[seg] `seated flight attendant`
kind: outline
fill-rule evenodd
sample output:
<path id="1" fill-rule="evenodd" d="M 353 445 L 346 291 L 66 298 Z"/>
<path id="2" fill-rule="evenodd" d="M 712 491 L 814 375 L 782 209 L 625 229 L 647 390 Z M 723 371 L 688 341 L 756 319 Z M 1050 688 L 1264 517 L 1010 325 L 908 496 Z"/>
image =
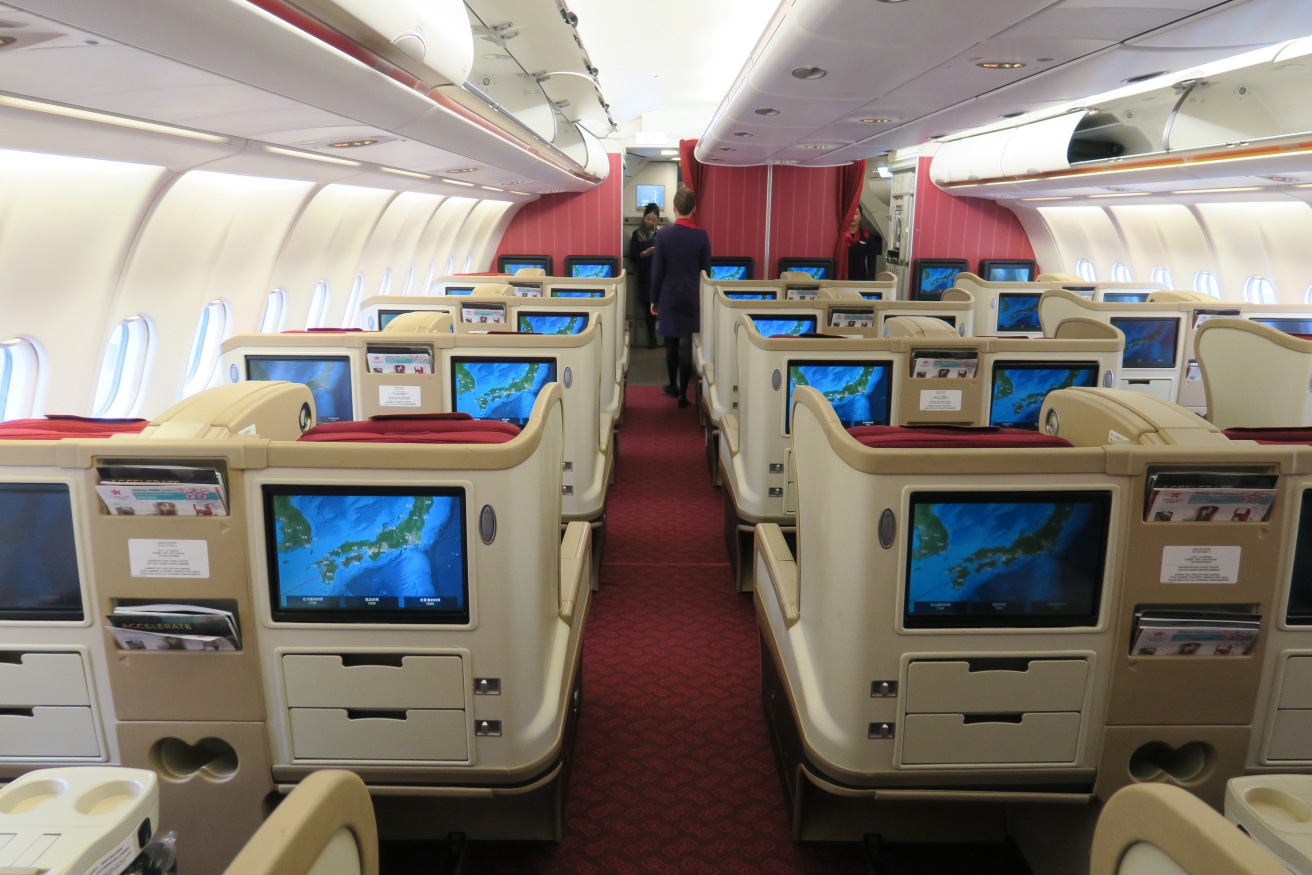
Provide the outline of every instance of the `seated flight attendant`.
<path id="1" fill-rule="evenodd" d="M 711 257 L 709 235 L 693 223 L 690 217 L 696 208 L 696 196 L 690 189 L 681 188 L 672 199 L 677 221 L 656 233 L 651 278 L 651 313 L 659 318 L 658 329 L 666 345 L 669 382 L 663 391 L 678 399 L 679 408 L 690 406 L 686 393 L 692 371 L 691 337 L 700 330 L 700 273 L 710 271 Z"/>

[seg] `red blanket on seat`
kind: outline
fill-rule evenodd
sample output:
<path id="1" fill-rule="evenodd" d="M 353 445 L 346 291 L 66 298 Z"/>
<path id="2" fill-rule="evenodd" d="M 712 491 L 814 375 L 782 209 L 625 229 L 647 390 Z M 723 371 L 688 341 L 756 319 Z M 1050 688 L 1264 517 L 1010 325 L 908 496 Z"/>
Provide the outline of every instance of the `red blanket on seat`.
<path id="1" fill-rule="evenodd" d="M 0 440 L 56 440 L 73 437 L 102 438 L 122 433 L 140 433 L 150 422 L 145 419 L 103 419 L 66 415 L 52 415 L 41 419 L 20 419 L 0 422 Z"/>
<path id="2" fill-rule="evenodd" d="M 492 420 L 476 420 L 466 413 L 443 413 L 439 414 L 405 414 L 376 416 L 367 421 L 350 421 L 320 424 L 305 432 L 300 439 L 310 441 L 369 442 L 390 443 L 439 443 L 498 444 L 508 442 L 520 433 L 521 429 L 514 424 Z"/>
<path id="3" fill-rule="evenodd" d="M 1068 440 L 1033 431 L 992 427 L 929 426 L 858 426 L 848 430 L 853 437 L 865 446 L 880 448 L 1010 448 L 1073 447 Z"/>

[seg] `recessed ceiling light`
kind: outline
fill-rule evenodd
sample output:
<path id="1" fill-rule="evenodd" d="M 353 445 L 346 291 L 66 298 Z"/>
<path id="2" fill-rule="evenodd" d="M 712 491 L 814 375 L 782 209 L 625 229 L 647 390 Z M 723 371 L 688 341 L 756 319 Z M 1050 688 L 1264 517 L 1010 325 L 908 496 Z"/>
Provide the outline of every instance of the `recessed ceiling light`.
<path id="1" fill-rule="evenodd" d="M 1023 68 L 1027 65 L 1023 62 L 1001 61 L 981 61 L 975 66 L 987 69 L 996 69 L 1007 70 Z"/>
<path id="2" fill-rule="evenodd" d="M 749 138 L 755 136 L 752 133 L 744 131 L 740 131 L 736 132 L 733 132 L 733 136 L 744 138 Z"/>
<path id="3" fill-rule="evenodd" d="M 755 110 L 756 114 L 764 116 L 777 116 L 780 112 L 778 109 L 766 107 L 767 108 L 759 108 Z"/>
<path id="4" fill-rule="evenodd" d="M 1295 182 L 1298 180 L 1292 177 L 1276 176 L 1264 176 L 1263 178 L 1274 182 L 1285 183 Z"/>
<path id="5" fill-rule="evenodd" d="M 341 141 L 328 144 L 330 148 L 353 148 L 366 146 L 375 144 L 379 141 L 376 139 L 363 139 L 359 140 Z"/>
<path id="6" fill-rule="evenodd" d="M 796 160 L 788 159 L 777 159 L 771 163 L 785 165 L 794 165 L 798 163 Z"/>
<path id="7" fill-rule="evenodd" d="M 859 118 L 857 121 L 864 124 L 886 124 L 890 123 L 894 120 L 890 118 Z"/>
<path id="8" fill-rule="evenodd" d="M 836 148 L 836 144 L 812 143 L 814 144 L 803 144 L 802 148 L 814 150 L 820 150 Z"/>
<path id="9" fill-rule="evenodd" d="M 1170 71 L 1162 70 L 1138 75 L 1123 79 L 1123 84 L 1134 84 L 1156 78 L 1165 74 Z"/>
<path id="10" fill-rule="evenodd" d="M 808 80 L 814 80 L 822 78 L 826 76 L 828 71 L 822 68 L 811 66 L 803 66 L 792 70 L 792 76 L 799 79 Z"/>
<path id="11" fill-rule="evenodd" d="M 454 169 L 443 171 L 443 172 L 452 174 L 467 173 L 474 172 L 479 168 L 462 168 L 458 169 Z"/>

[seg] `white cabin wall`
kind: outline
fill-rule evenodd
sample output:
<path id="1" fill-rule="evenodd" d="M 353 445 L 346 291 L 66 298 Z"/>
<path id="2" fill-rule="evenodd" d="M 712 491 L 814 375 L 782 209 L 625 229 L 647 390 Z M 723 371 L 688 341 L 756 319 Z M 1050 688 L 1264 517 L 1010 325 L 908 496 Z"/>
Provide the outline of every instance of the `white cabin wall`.
<path id="1" fill-rule="evenodd" d="M 192 171 L 179 178 L 156 204 L 137 241 L 116 294 L 102 340 L 101 350 L 114 322 L 137 314 L 149 316 L 155 325 L 152 358 L 134 413 L 153 417 L 180 399 L 184 373 L 198 318 L 207 302 L 224 298 L 232 307 L 233 327 L 257 325 L 273 270 L 291 227 L 314 188 L 314 183 Z M 92 388 L 97 374 L 88 368 L 86 378 Z"/>
<path id="2" fill-rule="evenodd" d="M 434 250 L 438 275 L 455 274 L 463 272 L 463 252 L 460 260 L 452 264 L 451 269 L 447 270 L 448 262 L 454 258 L 454 246 L 458 232 L 477 202 L 473 199 L 461 197 L 449 197 L 440 206 L 435 217 L 438 225 Z"/>
<path id="3" fill-rule="evenodd" d="M 360 270 L 364 277 L 364 297 L 384 293 L 382 286 L 384 276 L 390 271 L 390 284 L 386 293 L 401 294 L 408 274 L 414 264 L 415 247 L 435 213 L 443 201 L 442 197 L 416 192 L 403 192 L 391 201 L 376 225 L 361 255 Z M 336 298 L 329 317 L 329 325 L 345 325 L 343 310 L 349 295 L 341 295 Z M 349 324 L 354 327 L 359 319 L 351 319 Z"/>
<path id="4" fill-rule="evenodd" d="M 468 262 L 470 272 L 483 271 L 487 267 L 481 263 L 482 248 L 479 244 L 485 241 L 488 233 L 499 217 L 503 204 L 492 202 L 480 201 L 473 206 L 459 230 L 453 243 L 453 252 L 458 267 L 462 267 Z"/>
<path id="5" fill-rule="evenodd" d="M 485 214 L 490 217 L 495 215 L 495 219 L 489 223 L 473 252 L 473 267 L 475 271 L 490 272 L 495 268 L 493 261 L 501 240 L 514 217 L 524 204 L 490 201 L 485 201 L 483 207 Z"/>
<path id="6" fill-rule="evenodd" d="M 46 391 L 34 399 L 33 414 L 89 412 L 99 354 L 104 342 L 115 292 L 128 253 L 140 225 L 159 193 L 175 175 L 162 167 L 0 149 L 0 277 L 0 340 L 22 335 L 34 339 L 46 353 L 41 379 Z"/>
<path id="7" fill-rule="evenodd" d="M 1135 281 L 1151 281 L 1155 268 L 1164 267 L 1169 271 L 1177 289 L 1191 290 L 1194 275 L 1201 270 L 1215 271 L 1215 260 L 1207 239 L 1190 208 L 1180 204 L 1115 206 L 1109 209 L 1126 242 Z M 1066 259 L 1072 266 L 1077 255 Z"/>
<path id="8" fill-rule="evenodd" d="M 1312 280 L 1312 274 L 1304 254 L 1312 233 L 1312 210 L 1304 203 L 1245 203 L 1201 204 L 1196 209 L 1217 254 L 1218 276 L 1227 299 L 1241 300 L 1249 276 L 1265 277 L 1273 283 L 1279 303 L 1303 304 L 1303 290 Z"/>

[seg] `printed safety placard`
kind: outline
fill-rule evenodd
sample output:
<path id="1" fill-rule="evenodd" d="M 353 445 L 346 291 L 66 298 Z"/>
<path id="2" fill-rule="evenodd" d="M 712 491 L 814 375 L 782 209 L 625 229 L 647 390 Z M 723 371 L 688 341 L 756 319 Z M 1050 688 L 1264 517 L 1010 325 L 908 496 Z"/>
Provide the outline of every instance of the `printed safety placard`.
<path id="1" fill-rule="evenodd" d="M 381 385 L 379 389 L 379 400 L 380 406 L 389 407 L 411 407 L 416 408 L 421 406 L 421 387 L 417 386 L 389 385 Z"/>
<path id="2" fill-rule="evenodd" d="M 175 540 L 129 539 L 129 550 L 130 572 L 132 577 L 209 578 L 208 545 L 206 540 Z"/>
<path id="3" fill-rule="evenodd" d="M 960 411 L 962 407 L 962 390 L 933 389 L 925 389 L 920 392 L 920 411 Z"/>
<path id="4" fill-rule="evenodd" d="M 1242 548 L 1238 546 L 1176 546 L 1163 548 L 1160 583 L 1227 584 L 1237 584 Z"/>

